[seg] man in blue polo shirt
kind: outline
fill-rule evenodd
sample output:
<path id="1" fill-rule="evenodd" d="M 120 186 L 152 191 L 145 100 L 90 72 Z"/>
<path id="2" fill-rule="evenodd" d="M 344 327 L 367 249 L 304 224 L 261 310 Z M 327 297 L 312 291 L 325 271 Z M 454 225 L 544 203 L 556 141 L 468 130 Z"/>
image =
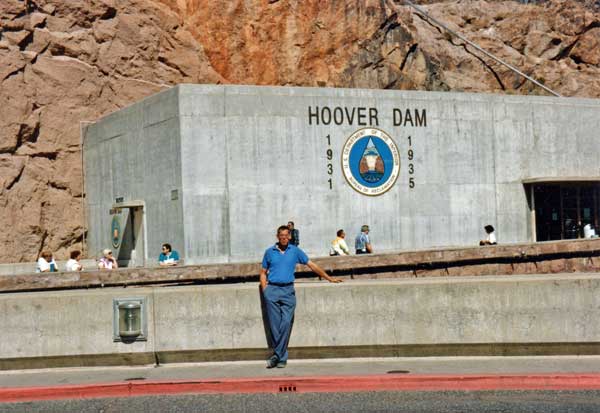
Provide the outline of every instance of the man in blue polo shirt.
<path id="1" fill-rule="evenodd" d="M 296 264 L 300 263 L 306 265 L 321 278 L 333 283 L 338 283 L 342 280 L 331 277 L 316 264 L 309 260 L 308 256 L 299 248 L 289 243 L 289 230 L 287 226 L 280 226 L 277 231 L 277 243 L 265 251 L 260 272 L 260 283 L 265 301 L 268 320 L 272 338 L 273 354 L 267 361 L 267 368 L 277 367 L 282 368 L 286 366 L 288 357 L 287 347 L 291 330 L 291 325 L 296 304 L 294 285 L 294 273 Z"/>

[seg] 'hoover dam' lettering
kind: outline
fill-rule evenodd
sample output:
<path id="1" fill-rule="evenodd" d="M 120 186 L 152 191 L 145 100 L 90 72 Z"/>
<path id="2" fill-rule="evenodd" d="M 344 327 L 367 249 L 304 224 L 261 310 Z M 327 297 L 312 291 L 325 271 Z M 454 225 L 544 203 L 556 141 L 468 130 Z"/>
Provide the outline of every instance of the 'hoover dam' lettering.
<path id="1" fill-rule="evenodd" d="M 378 109 L 373 107 L 344 107 L 314 106 L 308 106 L 308 119 L 309 125 L 339 125 L 362 126 L 379 126 L 380 122 Z M 412 127 L 427 127 L 427 118 L 426 109 L 408 108 L 404 109 L 394 108 L 391 114 L 393 126 Z"/>

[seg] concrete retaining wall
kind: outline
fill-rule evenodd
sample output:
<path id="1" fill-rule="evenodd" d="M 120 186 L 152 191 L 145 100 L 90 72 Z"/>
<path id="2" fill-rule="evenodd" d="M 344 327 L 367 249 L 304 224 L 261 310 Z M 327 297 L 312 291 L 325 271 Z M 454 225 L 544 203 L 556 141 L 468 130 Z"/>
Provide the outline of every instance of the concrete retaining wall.
<path id="1" fill-rule="evenodd" d="M 352 349 L 352 355 L 399 354 L 402 348 L 410 349 L 410 354 L 419 354 L 418 347 L 462 348 L 462 353 L 469 353 L 469 346 L 488 346 L 519 345 L 524 352 L 536 352 L 542 345 L 554 345 L 555 351 L 577 354 L 584 348 L 599 353 L 600 330 L 600 275 L 573 275 L 481 277 L 351 281 L 336 285 L 323 282 L 301 282 L 297 284 L 297 313 L 290 344 L 293 356 L 345 355 L 345 349 Z M 13 293 L 0 295 L 0 328 L 3 333 L 0 343 L 0 368 L 22 368 L 35 366 L 130 363 L 146 363 L 155 359 L 172 360 L 261 358 L 266 355 L 267 341 L 263 324 L 259 291 L 256 283 L 243 284 L 139 288 L 116 288 L 88 291 L 66 291 L 31 293 Z M 113 298 L 146 297 L 148 304 L 148 341 L 128 344 L 112 341 Z"/>

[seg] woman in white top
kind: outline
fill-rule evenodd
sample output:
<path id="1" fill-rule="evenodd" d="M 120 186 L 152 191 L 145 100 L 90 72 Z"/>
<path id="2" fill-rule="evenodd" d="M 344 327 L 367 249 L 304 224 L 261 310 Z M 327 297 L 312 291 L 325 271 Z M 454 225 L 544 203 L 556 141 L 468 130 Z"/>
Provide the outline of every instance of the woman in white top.
<path id="1" fill-rule="evenodd" d="M 103 252 L 103 257 L 99 260 L 98 267 L 100 269 L 110 270 L 118 268 L 117 260 L 113 257 L 112 252 L 110 249 L 104 249 Z"/>
<path id="2" fill-rule="evenodd" d="M 80 263 L 81 255 L 82 255 L 80 251 L 79 250 L 75 250 L 70 252 L 70 258 L 67 262 L 65 268 L 66 271 L 69 272 L 82 271 L 83 269 L 82 265 Z"/>
<path id="3" fill-rule="evenodd" d="M 484 228 L 487 234 L 487 236 L 485 240 L 481 240 L 479 245 L 495 245 L 497 244 L 494 227 L 491 225 L 486 225 Z"/>
<path id="4" fill-rule="evenodd" d="M 332 241 L 330 251 L 330 256 L 345 255 L 349 255 L 349 250 L 346 243 L 344 239 L 345 237 L 345 232 L 341 229 L 337 231 L 337 238 Z"/>
<path id="5" fill-rule="evenodd" d="M 36 272 L 57 272 L 57 267 L 55 261 L 54 261 L 52 252 L 45 250 L 47 251 L 43 251 L 38 259 L 37 264 Z"/>

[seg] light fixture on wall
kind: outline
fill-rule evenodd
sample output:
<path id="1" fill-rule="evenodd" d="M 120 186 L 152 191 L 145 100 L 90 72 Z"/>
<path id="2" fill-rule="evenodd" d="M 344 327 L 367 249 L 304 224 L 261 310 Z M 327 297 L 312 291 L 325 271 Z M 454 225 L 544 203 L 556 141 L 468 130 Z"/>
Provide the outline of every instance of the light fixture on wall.
<path id="1" fill-rule="evenodd" d="M 113 340 L 123 342 L 146 341 L 147 337 L 146 298 L 131 298 L 121 299 L 113 299 Z"/>

